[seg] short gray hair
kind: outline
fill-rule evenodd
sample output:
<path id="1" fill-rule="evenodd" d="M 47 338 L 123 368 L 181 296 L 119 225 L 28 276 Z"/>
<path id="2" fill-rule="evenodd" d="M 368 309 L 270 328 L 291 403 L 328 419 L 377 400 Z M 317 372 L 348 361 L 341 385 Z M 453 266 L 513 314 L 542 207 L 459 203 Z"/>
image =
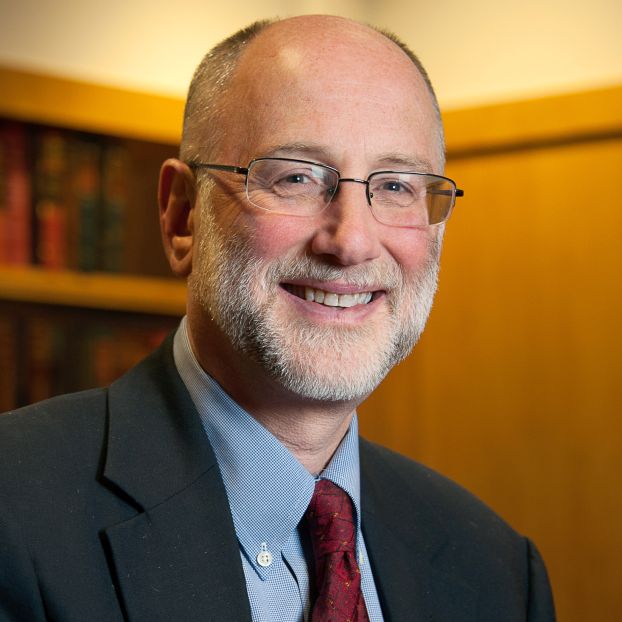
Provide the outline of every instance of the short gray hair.
<path id="1" fill-rule="evenodd" d="M 250 42 L 275 20 L 264 20 L 255 22 L 247 27 L 238 31 L 218 44 L 207 53 L 195 71 L 190 85 L 185 106 L 182 137 L 180 149 L 180 158 L 185 161 L 190 161 L 205 157 L 212 157 L 222 136 L 223 129 L 220 120 L 223 115 L 222 106 L 234 72 L 242 53 Z M 207 127 L 210 139 L 204 144 L 197 144 Z"/>

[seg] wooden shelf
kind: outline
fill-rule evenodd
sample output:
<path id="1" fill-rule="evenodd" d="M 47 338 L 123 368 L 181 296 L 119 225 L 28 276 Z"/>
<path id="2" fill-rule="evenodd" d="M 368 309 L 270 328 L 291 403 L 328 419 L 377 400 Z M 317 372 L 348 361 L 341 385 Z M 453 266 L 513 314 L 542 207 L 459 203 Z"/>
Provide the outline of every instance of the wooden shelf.
<path id="1" fill-rule="evenodd" d="M 180 142 L 184 103 L 181 99 L 108 87 L 51 76 L 0 67 L 0 116 L 31 122 L 47 124 L 74 129 L 175 145 Z"/>
<path id="2" fill-rule="evenodd" d="M 447 159 L 469 156 L 481 152 L 508 150 L 536 145 L 591 139 L 600 137 L 619 136 L 622 131 L 622 84 L 608 88 L 536 99 L 531 99 L 466 109 L 443 111 L 443 117 L 447 139 Z"/>
<path id="3" fill-rule="evenodd" d="M 53 271 L 30 267 L 0 267 L 0 300 L 46 304 L 87 308 L 179 316 L 185 312 L 186 287 L 183 282 L 165 278 L 154 278 L 98 273 L 81 273 L 66 271 Z"/>

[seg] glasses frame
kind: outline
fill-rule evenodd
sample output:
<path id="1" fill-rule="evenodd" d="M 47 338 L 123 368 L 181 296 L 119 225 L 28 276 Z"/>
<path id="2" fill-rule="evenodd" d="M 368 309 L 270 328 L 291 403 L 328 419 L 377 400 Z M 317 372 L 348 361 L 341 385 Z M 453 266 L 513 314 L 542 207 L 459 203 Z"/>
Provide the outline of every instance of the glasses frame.
<path id="1" fill-rule="evenodd" d="M 380 170 L 371 172 L 366 179 L 341 177 L 339 170 L 331 166 L 313 161 L 292 158 L 264 156 L 252 159 L 246 167 L 192 161 L 186 163 L 192 170 L 203 169 L 235 173 L 245 176 L 245 190 L 247 198 L 252 205 L 266 211 L 273 211 L 254 204 L 250 199 L 248 185 L 248 174 L 255 163 L 268 160 L 273 161 L 296 162 L 320 167 L 331 171 L 337 175 L 336 183 L 325 206 L 318 213 L 323 212 L 330 204 L 337 193 L 342 182 L 357 183 L 365 184 L 366 190 L 366 199 L 374 217 L 378 220 L 374 212 L 372 202 L 373 194 L 370 190 L 370 182 L 375 176 L 385 174 L 405 174 L 432 177 L 447 182 L 453 186 L 453 190 L 440 190 L 434 191 L 435 194 L 452 195 L 452 201 L 444 221 L 423 226 L 435 226 L 447 222 L 455 205 L 455 199 L 464 196 L 464 191 L 458 188 L 454 180 L 445 176 L 417 171 Z M 417 228 L 423 225 L 395 225 L 384 223 L 393 226 Z"/>

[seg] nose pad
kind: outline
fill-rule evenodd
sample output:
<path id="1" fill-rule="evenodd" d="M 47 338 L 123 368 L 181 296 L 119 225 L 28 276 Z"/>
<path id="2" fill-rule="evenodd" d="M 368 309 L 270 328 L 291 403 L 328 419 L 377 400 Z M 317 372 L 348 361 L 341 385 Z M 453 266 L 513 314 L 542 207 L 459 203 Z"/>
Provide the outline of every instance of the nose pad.
<path id="1" fill-rule="evenodd" d="M 340 184 L 345 182 L 354 183 L 359 183 L 365 185 L 365 193 L 367 202 L 369 207 L 371 207 L 371 199 L 373 195 L 369 190 L 369 181 L 367 180 L 355 178 L 340 178 L 337 186 L 331 198 L 332 199 L 335 195 L 338 190 Z"/>

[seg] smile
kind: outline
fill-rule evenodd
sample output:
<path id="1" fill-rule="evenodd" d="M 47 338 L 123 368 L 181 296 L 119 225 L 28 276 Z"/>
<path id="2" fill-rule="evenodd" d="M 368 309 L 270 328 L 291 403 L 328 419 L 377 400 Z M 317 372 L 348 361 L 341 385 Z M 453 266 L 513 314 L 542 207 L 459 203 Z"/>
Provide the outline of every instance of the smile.
<path id="1" fill-rule="evenodd" d="M 358 305 L 363 305 L 367 304 L 373 299 L 373 292 L 338 293 L 306 286 L 283 284 L 283 287 L 290 293 L 309 302 L 313 302 L 330 307 L 336 307 L 349 308 Z"/>

